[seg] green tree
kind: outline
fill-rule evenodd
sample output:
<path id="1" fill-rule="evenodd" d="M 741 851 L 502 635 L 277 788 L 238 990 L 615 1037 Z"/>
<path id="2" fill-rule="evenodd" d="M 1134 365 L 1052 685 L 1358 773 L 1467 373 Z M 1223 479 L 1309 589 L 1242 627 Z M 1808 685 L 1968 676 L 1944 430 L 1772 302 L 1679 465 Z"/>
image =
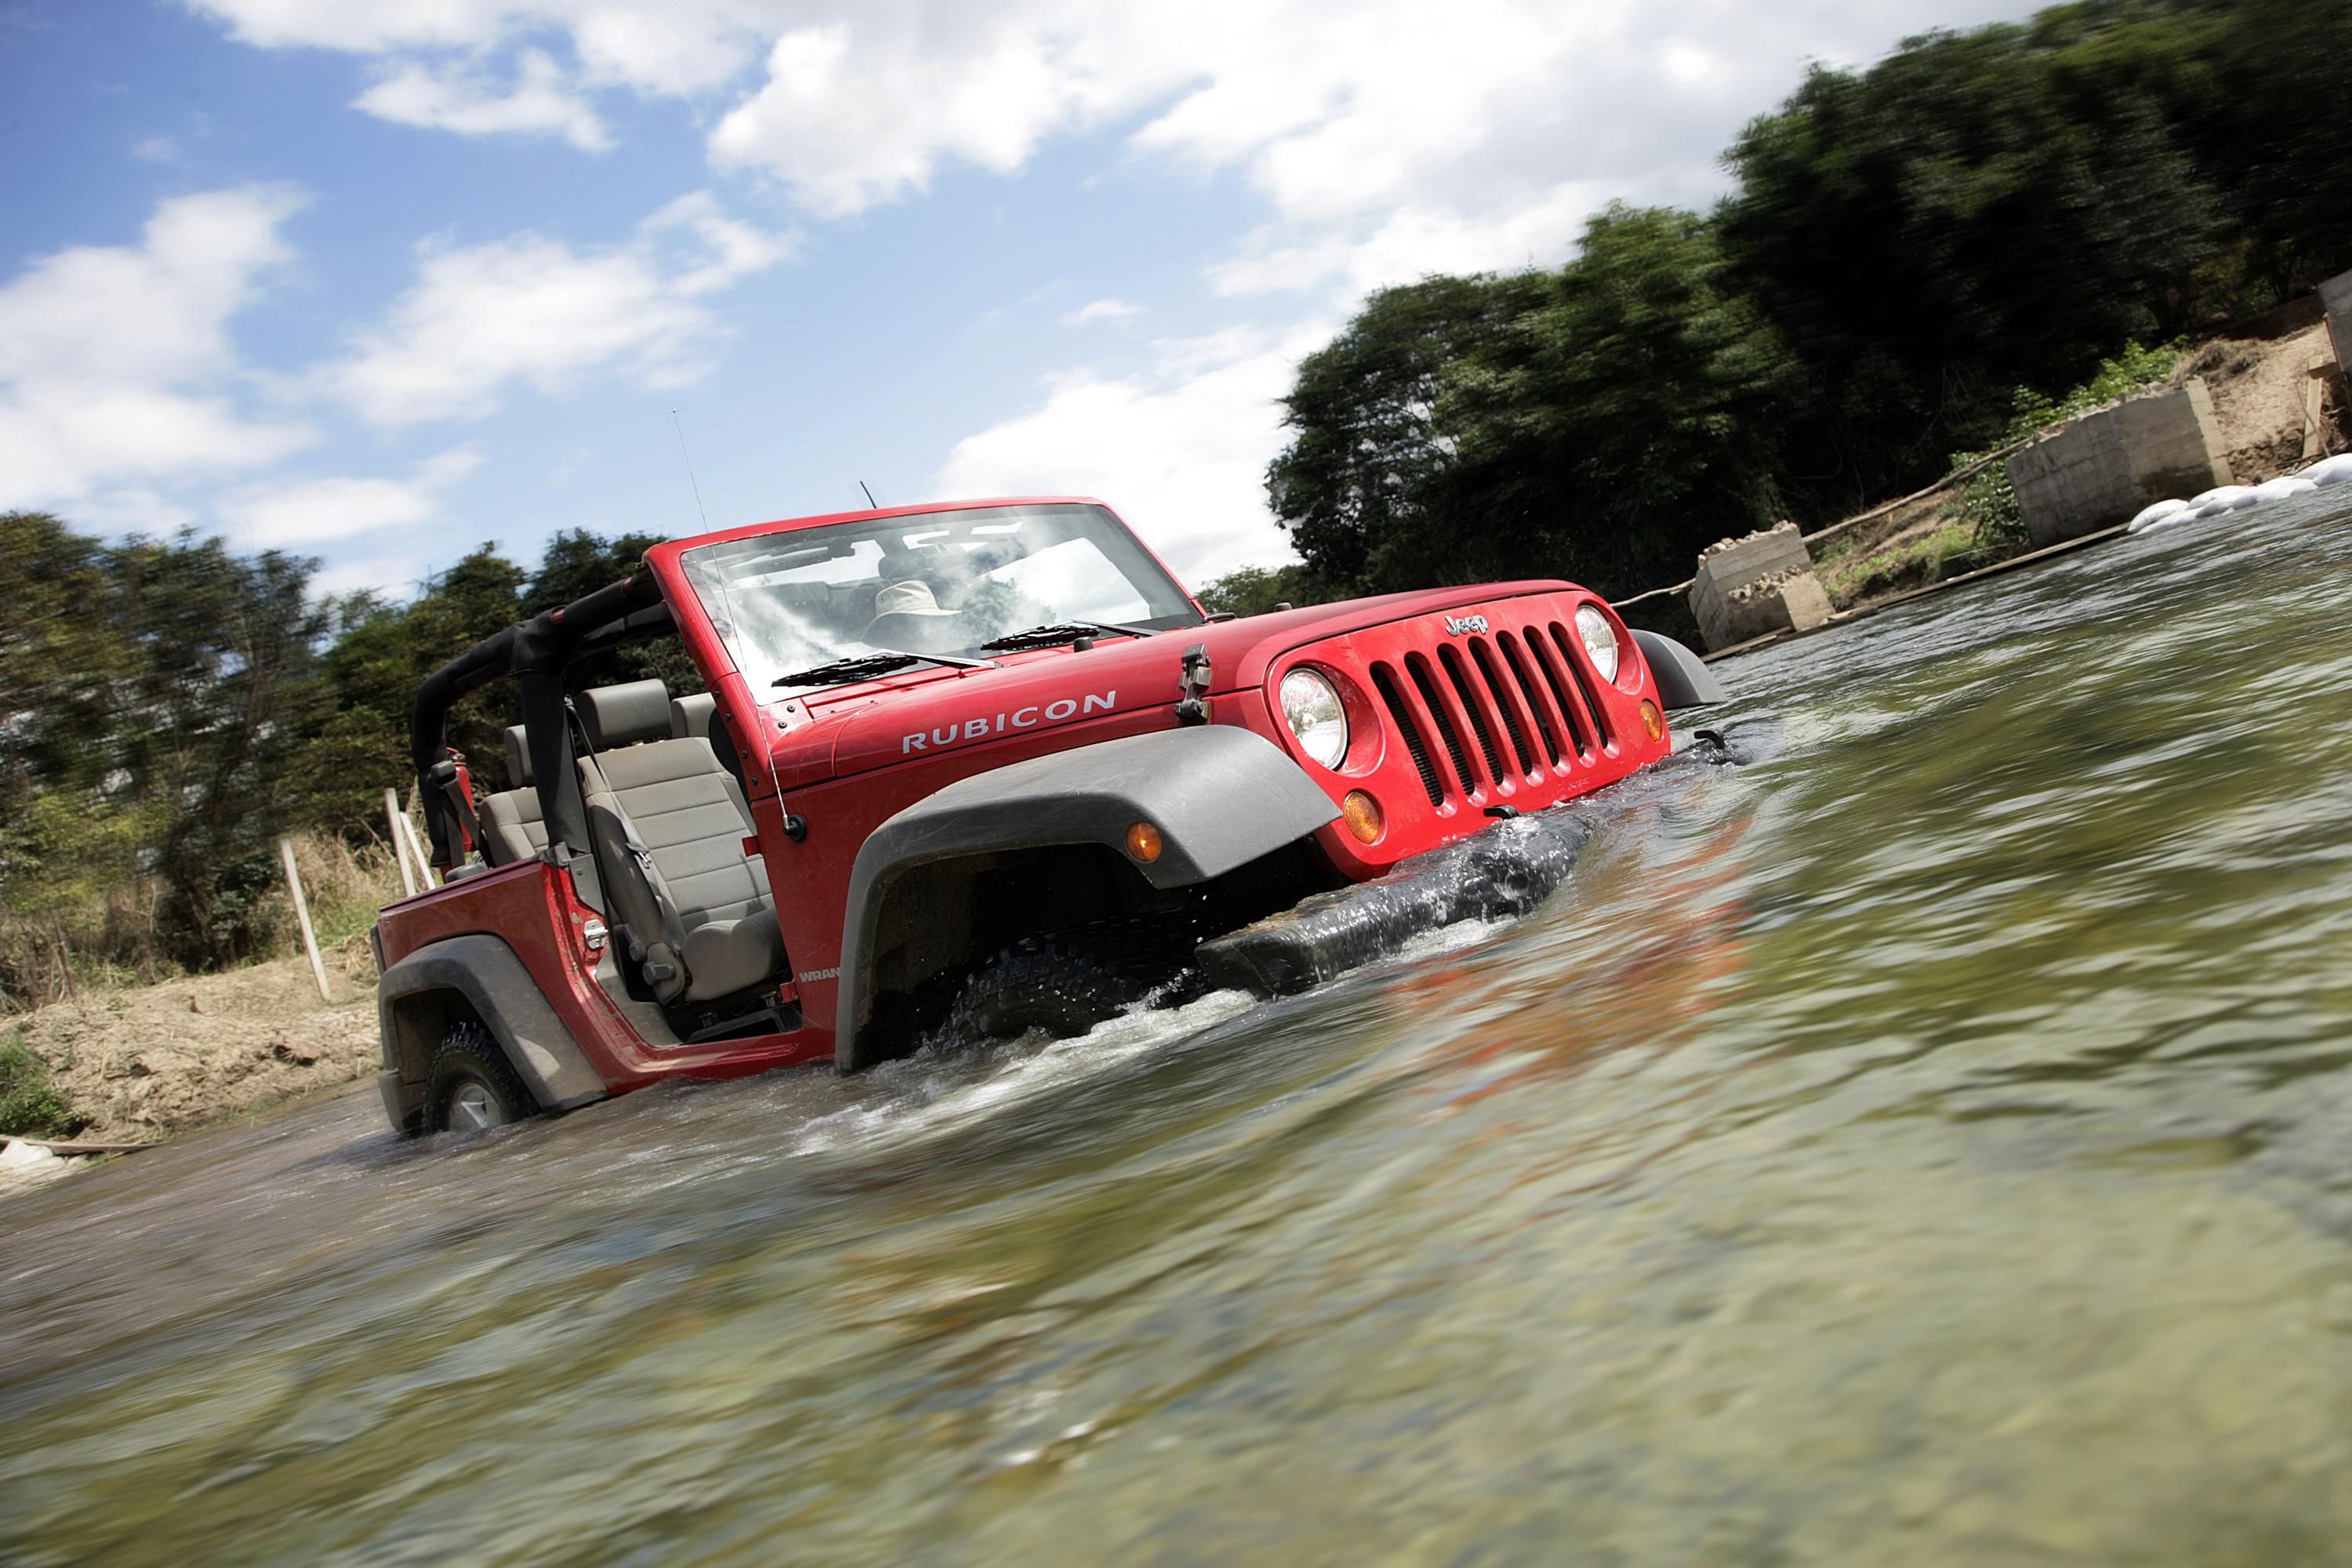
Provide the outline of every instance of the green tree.
<path id="1" fill-rule="evenodd" d="M 608 541 L 584 529 L 559 531 L 547 544 L 541 564 L 523 595 L 523 614 L 529 615 L 566 605 L 640 571 L 646 551 L 664 539 L 658 534 L 632 532 Z M 631 645 L 581 658 L 567 672 L 567 683 L 575 690 L 645 679 L 661 679 L 674 696 L 702 690 L 703 679 L 677 638 L 661 638 Z"/>
<path id="2" fill-rule="evenodd" d="M 1626 593 L 1681 575 L 1698 549 L 1717 537 L 1769 521 L 1777 505 L 1774 413 L 1793 384 L 1795 369 L 1780 340 L 1745 300 L 1721 286 L 1722 264 L 1707 224 L 1690 213 L 1613 205 L 1589 222 L 1577 260 L 1548 276 L 1529 307 L 1448 369 L 1436 420 L 1453 450 L 1440 486 L 1450 527 L 1444 534 L 1394 542 L 1378 576 L 1383 586 L 1552 574 L 1570 575 L 1605 592 Z"/>
<path id="3" fill-rule="evenodd" d="M 1293 563 L 1271 569 L 1252 566 L 1238 568 L 1202 585 L 1194 595 L 1209 612 L 1244 617 L 1268 613 L 1283 603 L 1297 607 L 1326 602 L 1334 596 L 1304 563 Z"/>
<path id="4" fill-rule="evenodd" d="M 1293 440 L 1270 466 L 1266 483 L 1273 509 L 1311 571 L 1342 595 L 1368 588 L 1378 574 L 1374 558 L 1385 548 L 1440 526 L 1430 514 L 1430 486 L 1447 463 L 1448 450 L 1433 420 L 1441 381 L 1446 368 L 1497 332 L 1542 287 L 1537 279 L 1439 278 L 1376 292 L 1334 342 L 1305 358 L 1285 405 Z"/>
<path id="5" fill-rule="evenodd" d="M 2026 26 L 2000 26 L 1920 38 L 1864 74 L 1815 68 L 1780 110 L 1752 122 L 1726 158 L 1740 185 L 1717 216 L 1736 279 L 1803 356 L 1806 395 L 1790 406 L 1788 451 L 1810 510 L 1827 516 L 1931 476 L 1948 450 L 1985 445 L 2006 416 L 2011 387 L 2070 385 L 2128 339 L 2171 336 L 2200 305 L 2195 281 L 2217 252 L 2221 224 L 2217 196 L 2167 117 L 2168 94 L 2194 91 L 2196 28 L 2167 37 L 2153 20 L 2188 7 L 2130 3 L 2068 7 Z"/>
<path id="6" fill-rule="evenodd" d="M 172 541 L 133 540 L 109 552 L 112 589 L 109 633 L 125 642 L 131 660 L 112 685 L 111 731 L 99 745 L 118 808 L 149 813 L 156 827 L 151 866 L 163 890 L 156 915 L 168 956 L 192 967 L 246 958 L 268 931 L 259 906 L 276 884 L 274 841 L 297 805 L 293 762 L 318 700 L 317 648 L 329 627 L 329 616 L 308 597 L 313 563 L 271 551 L 251 557 L 232 556 L 220 542 L 184 532 Z"/>
<path id="7" fill-rule="evenodd" d="M 369 829 L 382 819 L 382 791 L 387 784 L 405 789 L 415 782 L 408 736 L 414 696 L 426 676 L 458 653 L 520 619 L 526 574 L 488 542 L 463 558 L 406 605 L 389 605 L 369 594 L 356 595 L 331 606 L 333 637 L 320 662 L 326 698 L 320 723 L 304 748 L 301 769 L 306 816 L 317 825 L 345 833 Z M 494 681 L 462 699 L 449 716 L 449 740 L 493 785 L 502 777 L 503 729 L 520 718 L 512 682 Z"/>

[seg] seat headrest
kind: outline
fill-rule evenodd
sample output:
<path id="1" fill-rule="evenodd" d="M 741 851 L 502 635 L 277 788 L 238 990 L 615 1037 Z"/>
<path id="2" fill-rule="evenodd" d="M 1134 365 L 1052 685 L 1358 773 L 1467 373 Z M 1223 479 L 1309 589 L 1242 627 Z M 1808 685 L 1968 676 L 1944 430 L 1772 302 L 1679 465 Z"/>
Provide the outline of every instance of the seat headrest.
<path id="1" fill-rule="evenodd" d="M 505 757 L 509 786 L 515 790 L 531 786 L 535 781 L 530 755 L 526 725 L 515 725 L 508 728 L 504 734 Z"/>
<path id="2" fill-rule="evenodd" d="M 662 681 L 650 679 L 580 692 L 574 702 L 591 746 L 599 752 L 644 742 L 670 738 L 670 699 Z"/>
<path id="3" fill-rule="evenodd" d="M 670 704 L 671 735 L 675 739 L 692 738 L 710 739 L 715 717 L 715 696 L 707 692 L 674 699 Z"/>

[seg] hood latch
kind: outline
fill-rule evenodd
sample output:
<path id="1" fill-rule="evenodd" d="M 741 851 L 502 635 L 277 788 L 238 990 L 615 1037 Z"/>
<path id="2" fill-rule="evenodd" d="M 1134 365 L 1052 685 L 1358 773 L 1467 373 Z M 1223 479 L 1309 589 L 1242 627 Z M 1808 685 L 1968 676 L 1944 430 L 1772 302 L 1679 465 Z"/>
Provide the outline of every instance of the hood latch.
<path id="1" fill-rule="evenodd" d="M 1183 652 L 1180 677 L 1181 700 L 1174 710 L 1180 723 L 1190 725 L 1209 722 L 1211 716 L 1209 700 L 1212 674 L 1212 662 L 1204 642 L 1189 646 Z"/>

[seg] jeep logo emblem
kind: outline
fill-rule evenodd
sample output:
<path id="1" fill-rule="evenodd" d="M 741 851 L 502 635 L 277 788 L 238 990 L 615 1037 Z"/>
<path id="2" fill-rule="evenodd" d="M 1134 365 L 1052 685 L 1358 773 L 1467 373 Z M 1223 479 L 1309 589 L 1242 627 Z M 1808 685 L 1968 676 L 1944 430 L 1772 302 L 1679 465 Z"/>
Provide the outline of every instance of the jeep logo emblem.
<path id="1" fill-rule="evenodd" d="M 1445 631 L 1451 635 L 1478 634 L 1483 635 L 1488 632 L 1490 626 L 1486 618 L 1480 614 L 1458 617 L 1446 616 L 1444 623 Z"/>

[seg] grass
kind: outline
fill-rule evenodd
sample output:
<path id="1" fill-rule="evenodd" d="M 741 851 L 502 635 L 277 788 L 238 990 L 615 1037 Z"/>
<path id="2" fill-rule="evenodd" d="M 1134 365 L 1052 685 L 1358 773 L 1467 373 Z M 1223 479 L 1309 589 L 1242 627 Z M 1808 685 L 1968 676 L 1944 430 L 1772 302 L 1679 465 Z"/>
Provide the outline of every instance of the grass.
<path id="1" fill-rule="evenodd" d="M 1817 569 L 1824 589 L 1838 606 L 1846 607 L 1874 595 L 1938 581 L 1998 557 L 1986 548 L 1975 521 L 1961 516 L 1947 522 L 1928 533 L 1821 564 Z"/>
<path id="2" fill-rule="evenodd" d="M 147 879 L 88 877 L 23 890 L 33 895 L 0 910 L 0 1013 L 30 1008 L 75 996 L 119 1009 L 114 992 L 178 978 L 182 971 L 160 952 L 153 930 L 156 890 Z M 331 835 L 307 831 L 293 835 L 295 858 L 321 950 L 341 948 L 370 928 L 380 907 L 402 896 L 397 864 L 386 845 L 371 841 L 356 847 Z M 266 896 L 257 923 L 268 937 L 254 957 L 259 962 L 300 951 L 290 896 L 281 883 Z"/>
<path id="3" fill-rule="evenodd" d="M 0 1042 L 0 1135 L 68 1139 L 88 1124 L 88 1119 L 70 1110 L 51 1079 L 47 1065 L 26 1042 L 20 1027 Z"/>
<path id="4" fill-rule="evenodd" d="M 1961 484 L 1949 501 L 1943 523 L 1925 534 L 1870 543 L 1837 542 L 1816 563 L 1816 572 L 1832 602 L 1843 609 L 1874 595 L 1930 583 L 2023 552 L 2030 543 L 2005 463 L 1993 463 Z M 1996 445 L 2008 446 L 2088 410 L 2168 381 L 2183 356 L 2177 344 L 2146 349 L 2133 342 L 2114 359 L 2103 362 L 2096 374 L 2055 400 L 2021 387 L 2012 395 L 2012 418 Z M 1981 458 L 1983 452 L 1955 453 L 1950 467 L 1956 471 Z"/>

